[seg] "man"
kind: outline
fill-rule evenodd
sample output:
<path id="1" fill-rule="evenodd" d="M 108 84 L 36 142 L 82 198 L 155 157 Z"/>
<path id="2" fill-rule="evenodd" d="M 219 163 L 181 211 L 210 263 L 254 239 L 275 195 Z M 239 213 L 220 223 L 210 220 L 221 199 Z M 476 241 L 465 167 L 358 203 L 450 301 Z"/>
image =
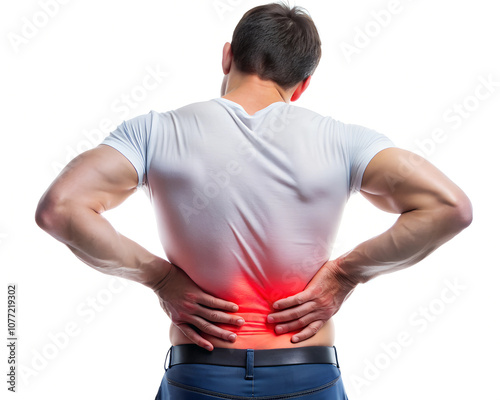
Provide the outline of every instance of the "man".
<path id="1" fill-rule="evenodd" d="M 435 167 L 417 155 L 395 147 L 386 136 L 361 126 L 343 123 L 290 104 L 305 92 L 321 56 L 319 35 L 311 18 L 300 8 L 271 3 L 248 11 L 235 29 L 231 44 L 224 45 L 222 97 L 163 113 L 153 112 L 123 122 L 102 144 L 72 160 L 42 196 L 35 216 L 38 225 L 69 247 L 81 260 L 101 272 L 140 282 L 155 291 L 163 308 L 171 319 L 169 362 L 156 399 L 275 398 L 346 399 L 334 345 L 332 317 L 359 283 L 415 264 L 470 224 L 473 212 L 467 196 Z M 344 205 L 352 193 L 358 192 L 384 211 L 401 214 L 394 226 L 335 260 L 329 259 Z M 121 203 L 139 188 L 145 188 L 156 212 L 159 233 L 168 261 L 155 256 L 114 229 L 101 214 Z"/>

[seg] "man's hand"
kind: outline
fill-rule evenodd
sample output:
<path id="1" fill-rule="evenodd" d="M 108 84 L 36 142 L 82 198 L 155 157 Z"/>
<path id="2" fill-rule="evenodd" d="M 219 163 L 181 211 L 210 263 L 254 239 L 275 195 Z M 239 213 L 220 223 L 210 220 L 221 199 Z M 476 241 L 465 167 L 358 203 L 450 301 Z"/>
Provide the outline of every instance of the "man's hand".
<path id="1" fill-rule="evenodd" d="M 339 267 L 340 259 L 327 261 L 319 270 L 307 285 L 304 291 L 290 297 L 276 301 L 272 307 L 281 311 L 268 315 L 268 323 L 282 323 L 275 327 L 275 333 L 280 334 L 305 328 L 292 337 L 291 341 L 295 343 L 305 340 L 315 335 L 319 330 L 333 315 L 337 313 L 343 303 L 351 294 L 357 284 L 353 282 L 345 274 L 341 273 Z"/>
<path id="2" fill-rule="evenodd" d="M 161 306 L 176 326 L 194 343 L 210 351 L 213 350 L 213 344 L 201 337 L 194 328 L 211 335 L 233 343 L 236 339 L 235 333 L 222 329 L 210 322 L 215 322 L 234 325 L 241 327 L 245 321 L 239 316 L 228 314 L 222 311 L 235 312 L 239 309 L 236 304 L 212 296 L 203 291 L 182 269 L 170 263 L 169 271 L 165 276 L 153 289 L 158 296 Z"/>

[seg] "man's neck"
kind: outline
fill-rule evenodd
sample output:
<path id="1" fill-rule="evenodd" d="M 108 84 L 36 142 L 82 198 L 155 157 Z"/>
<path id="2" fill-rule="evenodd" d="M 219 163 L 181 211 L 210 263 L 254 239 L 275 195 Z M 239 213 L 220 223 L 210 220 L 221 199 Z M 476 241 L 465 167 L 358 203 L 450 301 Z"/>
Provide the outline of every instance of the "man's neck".
<path id="1" fill-rule="evenodd" d="M 257 112 L 276 102 L 290 102 L 290 96 L 272 81 L 264 81 L 254 75 L 248 75 L 244 76 L 240 76 L 231 77 L 228 83 L 226 94 L 221 97 L 232 101 L 242 106 L 249 115 L 253 115 Z"/>

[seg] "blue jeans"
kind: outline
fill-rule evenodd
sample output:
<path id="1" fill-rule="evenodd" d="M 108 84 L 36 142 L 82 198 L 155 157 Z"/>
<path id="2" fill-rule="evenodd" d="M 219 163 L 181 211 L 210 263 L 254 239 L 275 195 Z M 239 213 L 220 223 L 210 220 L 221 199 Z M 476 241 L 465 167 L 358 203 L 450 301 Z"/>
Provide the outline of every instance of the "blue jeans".
<path id="1" fill-rule="evenodd" d="M 276 399 L 339 400 L 348 400 L 342 381 L 340 370 L 335 364 L 307 364 L 258 367 L 252 368 L 253 379 L 244 379 L 248 372 L 245 367 L 238 367 L 202 364 L 179 364 L 171 366 L 169 362 L 155 400 L 179 400 L 254 399 L 269 400 Z"/>

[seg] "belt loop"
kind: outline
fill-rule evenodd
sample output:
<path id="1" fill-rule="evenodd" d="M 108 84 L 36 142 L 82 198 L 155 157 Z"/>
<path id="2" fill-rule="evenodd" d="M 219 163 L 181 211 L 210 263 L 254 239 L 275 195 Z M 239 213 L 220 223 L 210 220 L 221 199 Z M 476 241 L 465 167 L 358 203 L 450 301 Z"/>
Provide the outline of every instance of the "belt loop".
<path id="1" fill-rule="evenodd" d="M 249 380 L 253 380 L 254 376 L 254 350 L 252 349 L 247 349 L 246 358 L 246 372 L 245 379 Z"/>
<path id="2" fill-rule="evenodd" d="M 336 361 L 337 365 L 337 369 L 338 367 L 340 370 L 340 365 L 339 365 L 337 353 L 336 348 L 335 346 L 332 346 L 334 350 L 335 354 Z"/>
<path id="3" fill-rule="evenodd" d="M 164 364 L 164 368 L 166 371 L 167 367 L 165 366 L 166 362 L 166 361 L 171 351 L 172 347 L 173 346 L 171 346 L 168 351 L 165 358 Z M 169 361 L 168 368 L 172 367 L 171 366 L 171 362 L 172 360 L 170 356 Z"/>

